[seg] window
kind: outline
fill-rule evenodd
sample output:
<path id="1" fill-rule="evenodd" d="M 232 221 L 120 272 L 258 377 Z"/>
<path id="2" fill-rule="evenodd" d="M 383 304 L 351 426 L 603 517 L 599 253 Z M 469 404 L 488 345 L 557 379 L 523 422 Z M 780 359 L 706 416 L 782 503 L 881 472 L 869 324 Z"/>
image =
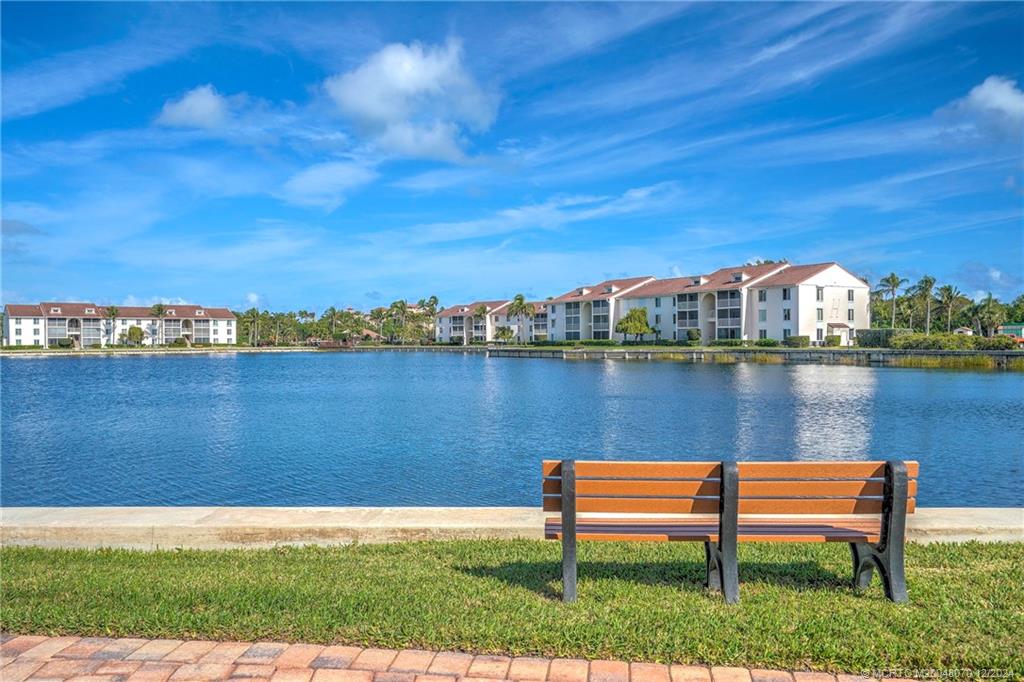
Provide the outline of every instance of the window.
<path id="1" fill-rule="evenodd" d="M 39 328 L 35 328 L 33 331 L 34 336 L 39 336 L 40 334 L 40 330 Z"/>
<path id="2" fill-rule="evenodd" d="M 22 331 L 20 327 L 16 327 L 15 330 L 15 336 L 21 336 L 21 331 Z"/>
<path id="3" fill-rule="evenodd" d="M 33 318 L 33 324 L 35 325 L 39 325 L 40 323 L 40 318 Z"/>
<path id="4" fill-rule="evenodd" d="M 661 320 L 661 318 L 660 314 L 655 314 L 655 324 L 660 324 Z"/>
<path id="5" fill-rule="evenodd" d="M 816 301 L 820 301 L 819 302 L 824 300 L 824 288 L 822 287 L 816 287 Z"/>
<path id="6" fill-rule="evenodd" d="M 565 326 L 566 332 L 566 339 L 573 340 L 579 340 L 580 320 L 580 302 L 565 303 L 565 310 L 566 322 Z"/>
<path id="7" fill-rule="evenodd" d="M 762 329 L 758 331 L 759 335 L 759 339 L 766 339 L 767 337 L 767 330 L 763 329 Z"/>
<path id="8" fill-rule="evenodd" d="M 783 337 L 783 339 L 788 339 L 791 335 L 791 329 L 787 328 L 784 328 L 782 333 Z"/>
<path id="9" fill-rule="evenodd" d="M 60 314 L 61 310 L 59 307 L 51 307 L 50 309 L 50 313 L 53 314 Z"/>
<path id="10" fill-rule="evenodd" d="M 758 322 L 762 323 L 766 322 L 766 317 L 767 311 L 763 309 L 759 310 L 758 311 Z"/>
<path id="11" fill-rule="evenodd" d="M 852 289 L 848 289 L 847 295 L 848 301 L 853 302 L 854 300 L 854 290 Z"/>
<path id="12" fill-rule="evenodd" d="M 824 317 L 824 309 L 822 308 L 817 308 L 816 311 L 816 318 L 818 322 L 819 322 L 823 321 Z"/>
<path id="13" fill-rule="evenodd" d="M 196 316 L 204 316 L 205 312 L 205 311 L 200 309 L 195 311 Z"/>
<path id="14" fill-rule="evenodd" d="M 673 313 L 672 320 L 674 326 L 677 322 L 677 314 L 675 313 Z"/>
<path id="15" fill-rule="evenodd" d="M 21 344 L 22 346 L 22 341 L 19 339 L 16 340 L 16 345 L 20 346 Z"/>
<path id="16" fill-rule="evenodd" d="M 95 308 L 91 308 L 91 307 L 85 309 L 85 314 L 95 314 Z"/>
<path id="17" fill-rule="evenodd" d="M 735 282 L 740 282 L 743 280 L 743 276 L 742 272 L 732 273 L 732 281 Z"/>
<path id="18" fill-rule="evenodd" d="M 823 340 L 823 334 L 824 330 L 822 328 L 818 328 L 816 331 L 816 340 L 820 342 L 821 341 Z"/>
<path id="19" fill-rule="evenodd" d="M 761 290 L 758 290 L 758 302 L 766 302 L 767 298 L 767 290 L 763 289 L 759 289 Z"/>
<path id="20" fill-rule="evenodd" d="M 853 322 L 855 319 L 855 313 L 854 309 L 850 308 L 852 309 L 848 309 L 848 321 Z"/>
<path id="21" fill-rule="evenodd" d="M 785 302 L 785 300 L 790 300 L 791 296 L 790 295 L 790 289 L 785 287 L 782 291 L 782 298 Z"/>
<path id="22" fill-rule="evenodd" d="M 789 308 L 784 308 L 782 312 L 783 312 L 783 320 L 786 321 L 790 321 L 791 319 L 791 309 Z"/>
<path id="23" fill-rule="evenodd" d="M 661 305 L 661 299 L 662 298 L 658 297 L 656 298 L 655 299 L 655 307 L 660 307 Z"/>

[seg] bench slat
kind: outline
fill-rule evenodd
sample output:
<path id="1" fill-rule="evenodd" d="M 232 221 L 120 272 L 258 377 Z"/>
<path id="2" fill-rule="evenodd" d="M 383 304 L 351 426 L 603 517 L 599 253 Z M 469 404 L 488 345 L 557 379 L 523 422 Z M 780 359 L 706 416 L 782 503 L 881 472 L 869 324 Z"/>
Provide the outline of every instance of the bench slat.
<path id="1" fill-rule="evenodd" d="M 739 462 L 738 467 L 740 479 L 762 478 L 771 479 L 838 478 L 856 479 L 869 478 L 883 478 L 885 474 L 885 462 Z M 918 474 L 919 464 L 915 461 L 906 461 L 908 478 L 916 478 Z"/>
<path id="2" fill-rule="evenodd" d="M 688 479 L 700 479 L 717 478 L 720 474 L 720 462 L 660 462 L 584 461 L 577 460 L 574 465 L 577 478 L 592 477 L 639 479 L 665 478 Z M 556 477 L 560 475 L 560 460 L 544 460 L 542 470 L 543 477 Z"/>
<path id="3" fill-rule="evenodd" d="M 850 523 L 843 521 L 811 521 L 798 523 L 783 519 L 781 523 L 763 522 L 741 522 L 738 527 L 738 537 L 741 541 L 804 542 L 878 542 L 880 533 L 878 521 L 872 524 Z M 655 519 L 647 523 L 631 525 L 618 519 L 592 519 L 579 522 L 577 528 L 578 537 L 593 540 L 632 541 L 660 541 L 683 540 L 718 541 L 718 524 L 704 522 L 678 523 L 657 523 Z M 548 521 L 545 526 L 545 537 L 549 539 L 561 539 L 561 523 Z"/>
<path id="4" fill-rule="evenodd" d="M 625 495 L 663 497 L 695 496 L 718 496 L 720 492 L 719 481 L 643 481 L 620 479 L 608 480 L 576 479 L 576 495 Z M 545 479 L 543 483 L 543 493 L 556 495 L 561 493 L 561 479 Z"/>
<path id="5" fill-rule="evenodd" d="M 740 497 L 842 497 L 883 496 L 884 481 L 839 481 L 835 480 L 773 481 L 742 481 L 738 482 Z M 576 483 L 577 495 L 672 497 L 695 496 L 719 496 L 720 487 L 718 481 L 662 481 L 617 479 L 611 480 L 578 479 Z M 558 495 L 561 491 L 561 479 L 544 479 L 542 492 L 546 495 Z M 915 497 L 918 483 L 913 480 L 908 482 L 908 497 Z"/>
<path id="6" fill-rule="evenodd" d="M 766 499 L 749 498 L 738 500 L 738 513 L 755 514 L 880 514 L 884 502 L 879 498 L 798 498 Z M 635 513 L 669 514 L 718 513 L 719 499 L 687 498 L 585 497 L 577 495 L 577 512 L 590 513 Z M 543 511 L 561 511 L 561 499 L 558 497 L 543 497 Z M 912 514 L 916 507 L 915 498 L 909 498 L 906 511 Z"/>

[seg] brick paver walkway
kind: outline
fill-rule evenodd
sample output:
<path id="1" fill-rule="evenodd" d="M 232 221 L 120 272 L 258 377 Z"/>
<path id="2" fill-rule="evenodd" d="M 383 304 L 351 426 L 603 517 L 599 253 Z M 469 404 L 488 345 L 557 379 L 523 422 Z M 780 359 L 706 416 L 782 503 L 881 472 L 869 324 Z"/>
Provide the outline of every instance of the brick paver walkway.
<path id="1" fill-rule="evenodd" d="M 856 676 L 725 667 L 709 667 L 526 657 L 511 657 L 460 653 L 312 645 L 304 644 L 231 642 L 27 636 L 0 635 L 0 681 L 5 682 L 71 680 L 86 682 L 153 682 L 197 680 L 272 680 L 276 682 L 491 682 L 501 680 L 568 682 L 850 682 L 865 680 Z"/>

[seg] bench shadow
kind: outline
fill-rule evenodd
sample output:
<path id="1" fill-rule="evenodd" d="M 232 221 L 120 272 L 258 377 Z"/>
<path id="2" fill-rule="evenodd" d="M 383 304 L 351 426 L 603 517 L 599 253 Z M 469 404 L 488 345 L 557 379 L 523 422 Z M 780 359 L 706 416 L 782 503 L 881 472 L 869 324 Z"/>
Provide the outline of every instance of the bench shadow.
<path id="1" fill-rule="evenodd" d="M 682 560 L 657 562 L 646 564 L 600 561 L 581 561 L 578 565 L 578 577 L 583 580 L 618 580 L 653 586 L 684 587 L 703 592 L 705 577 L 705 566 L 703 562 Z M 826 570 L 816 563 L 804 561 L 782 563 L 740 562 L 740 576 L 741 592 L 744 583 L 763 582 L 787 587 L 799 591 L 821 589 L 851 588 L 851 577 Z M 490 566 L 462 566 L 457 569 L 474 577 L 498 579 L 512 586 L 528 589 L 546 598 L 560 599 L 561 564 L 557 561 L 517 561 Z"/>

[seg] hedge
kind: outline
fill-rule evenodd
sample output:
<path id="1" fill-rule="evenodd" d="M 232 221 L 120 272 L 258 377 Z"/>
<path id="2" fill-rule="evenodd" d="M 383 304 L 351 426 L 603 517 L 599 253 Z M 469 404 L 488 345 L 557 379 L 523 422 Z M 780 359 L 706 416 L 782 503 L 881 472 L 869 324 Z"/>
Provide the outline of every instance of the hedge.
<path id="1" fill-rule="evenodd" d="M 912 330 L 908 329 L 892 328 L 884 328 L 882 329 L 859 329 L 856 333 L 856 341 L 858 346 L 868 348 L 887 348 L 894 347 L 892 344 L 894 339 L 902 335 L 911 334 Z"/>
<path id="2" fill-rule="evenodd" d="M 794 348 L 804 348 L 810 346 L 810 337 L 806 335 L 793 335 L 785 339 L 784 343 L 787 347 Z"/>
<path id="3" fill-rule="evenodd" d="M 836 335 L 826 335 L 824 338 L 824 345 L 827 347 L 836 347 L 840 346 L 841 341 L 840 336 Z"/>
<path id="4" fill-rule="evenodd" d="M 895 338 L 892 343 L 892 348 L 902 350 L 1012 350 L 1018 347 L 1012 338 L 1005 336 L 998 336 L 990 338 L 955 334 L 935 334 L 927 335 L 919 333 L 901 335 Z"/>
<path id="5" fill-rule="evenodd" d="M 768 338 L 760 339 L 755 341 L 755 346 L 762 347 L 776 347 L 780 346 L 780 342 L 776 339 Z"/>

